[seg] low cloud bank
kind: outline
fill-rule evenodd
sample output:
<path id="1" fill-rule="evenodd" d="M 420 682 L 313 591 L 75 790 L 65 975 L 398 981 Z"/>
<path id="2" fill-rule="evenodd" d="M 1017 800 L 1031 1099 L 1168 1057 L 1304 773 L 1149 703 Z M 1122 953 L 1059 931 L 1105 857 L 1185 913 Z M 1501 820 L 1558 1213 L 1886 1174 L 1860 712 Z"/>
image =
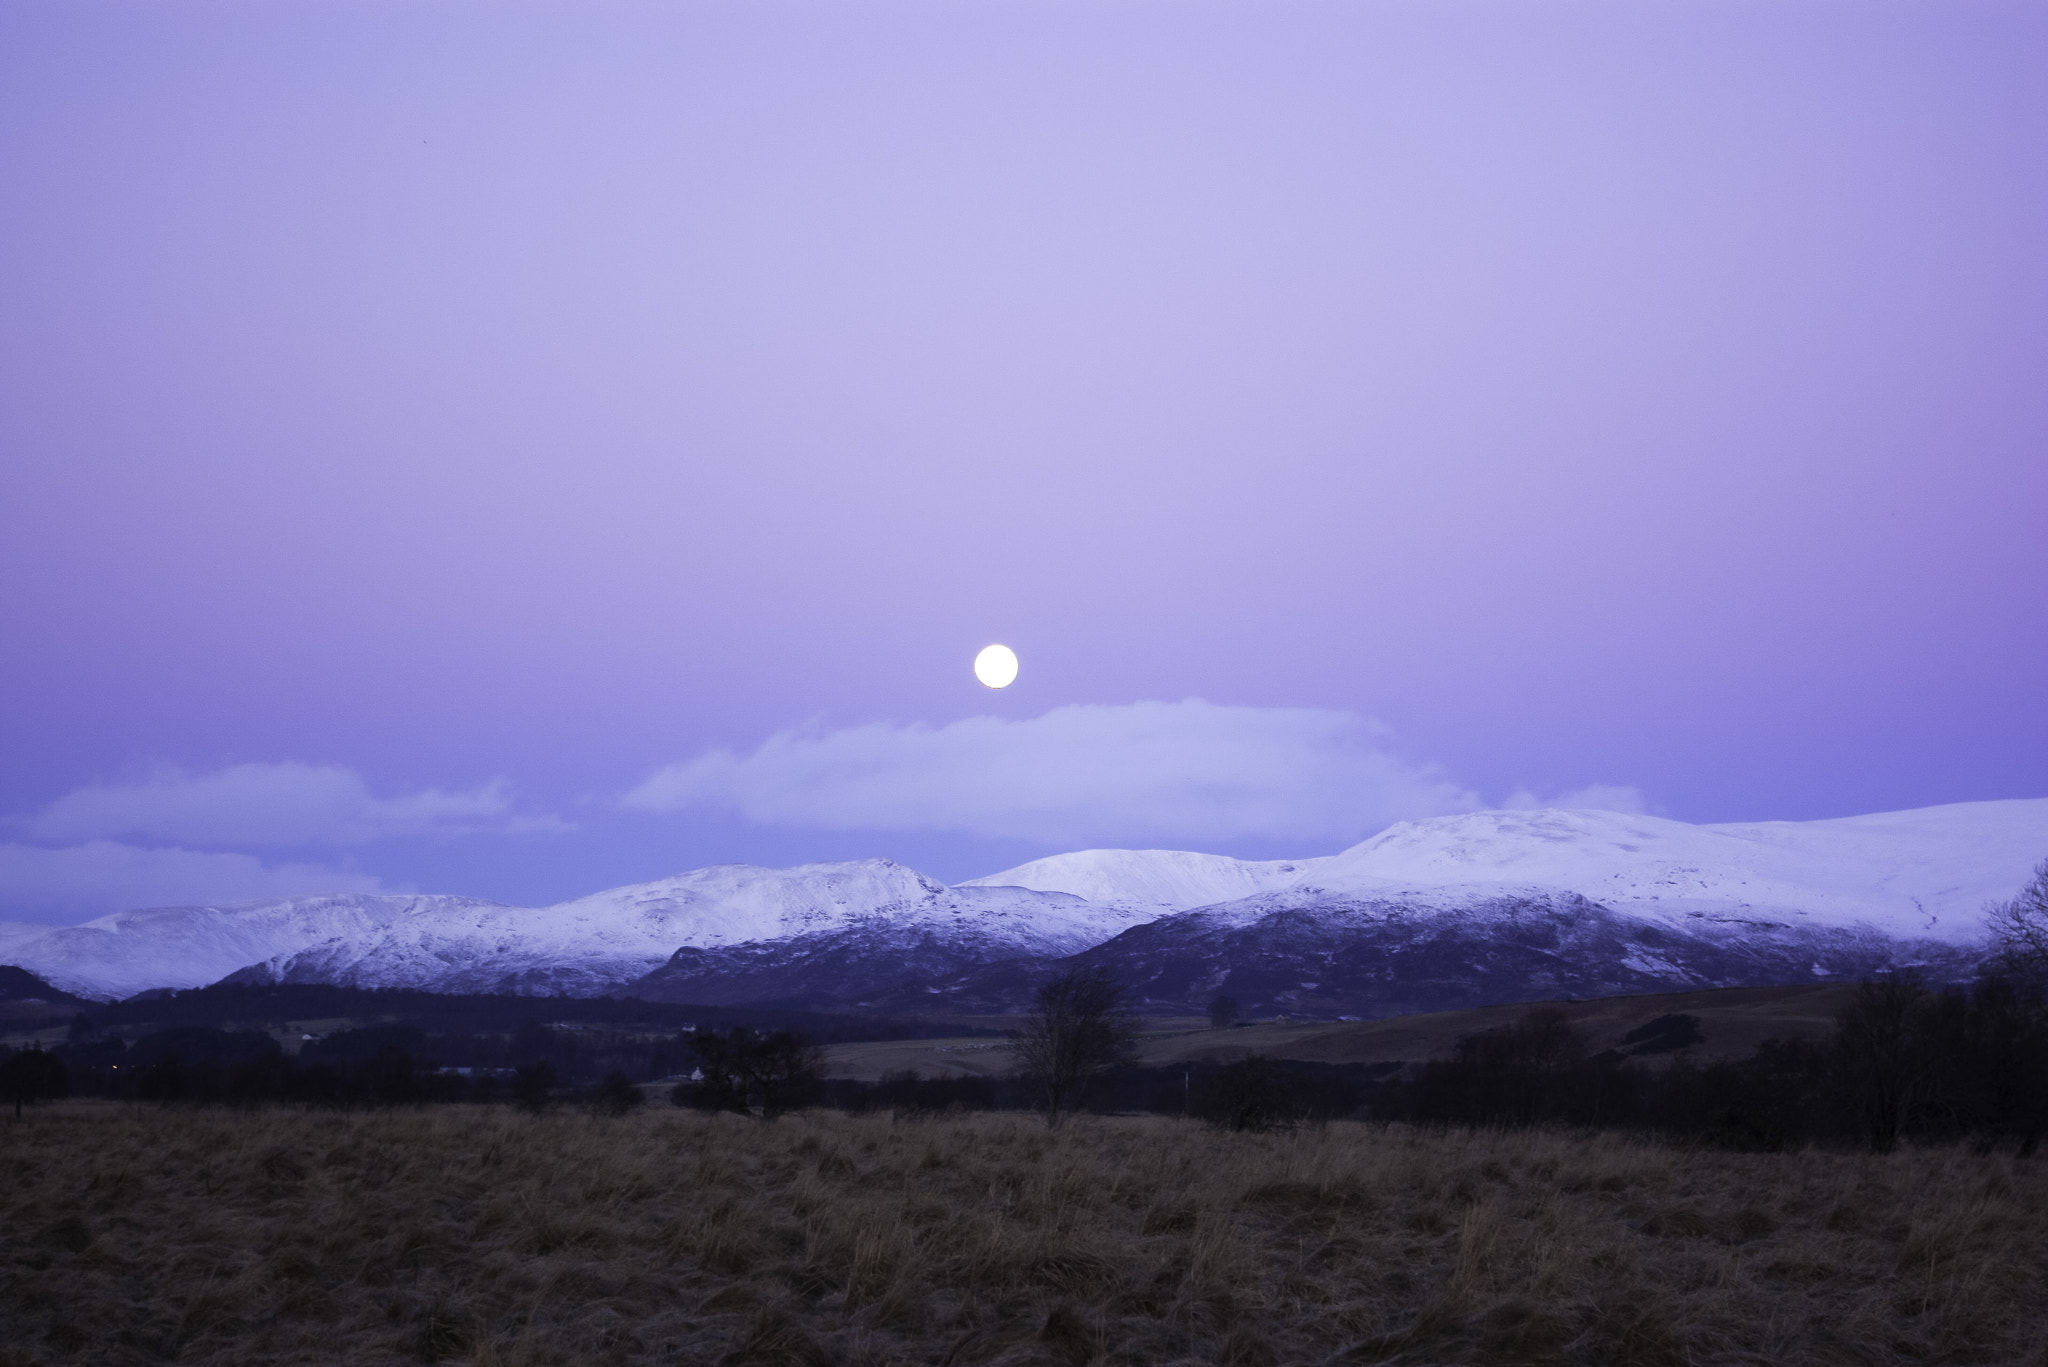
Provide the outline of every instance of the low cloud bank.
<path id="1" fill-rule="evenodd" d="M 43 923 L 66 924 L 116 911 L 152 906 L 220 903 L 335 892 L 375 892 L 383 889 L 379 879 L 364 873 L 299 863 L 268 865 L 247 854 L 200 852 L 175 848 L 146 848 L 103 840 L 54 849 L 14 843 L 0 844 L 0 916 Z"/>
<path id="2" fill-rule="evenodd" d="M 1318 709 L 1229 706 L 1192 701 L 1065 706 L 1031 719 L 972 718 L 944 725 L 879 723 L 836 730 L 786 730 L 748 752 L 717 750 L 655 772 L 617 803 L 624 812 L 731 815 L 764 828 L 912 832 L 1023 841 L 1070 850 L 1095 845 L 1145 845 L 1205 849 L 1251 840 L 1309 855 L 1343 848 L 1395 822 L 1476 810 L 1488 804 L 1438 767 L 1393 753 L 1384 728 L 1351 712 Z M 61 923 L 139 907 L 384 890 L 379 878 L 323 853 L 344 848 L 372 861 L 375 842 L 400 838 L 551 835 L 571 828 L 555 817 L 520 810 L 508 782 L 379 795 L 350 767 L 288 762 L 243 764 L 199 774 L 165 767 L 132 780 L 80 787 L 35 812 L 0 823 L 14 843 L 0 843 L 0 919 Z M 1646 803 L 1633 787 L 1597 786 L 1545 797 L 1519 791 L 1501 806 L 1586 806 L 1641 813 Z"/>
<path id="3" fill-rule="evenodd" d="M 1311 849 L 1351 843 L 1395 821 L 1473 810 L 1484 804 L 1433 765 L 1408 761 L 1384 748 L 1385 729 L 1352 713 L 1319 709 L 1228 706 L 1190 701 L 1066 706 L 1026 721 L 978 717 L 941 726 L 880 723 L 827 732 L 783 731 L 747 755 L 721 749 L 661 770 L 621 799 L 626 810 L 659 813 L 720 809 L 761 824 L 832 829 L 933 830 L 1061 844 L 1193 843 L 1257 838 L 1290 841 Z"/>
<path id="4" fill-rule="evenodd" d="M 540 832 L 565 829 L 556 818 L 520 815 L 515 809 L 510 785 L 501 780 L 468 790 L 429 789 L 378 798 L 360 774 L 342 766 L 279 762 L 242 764 L 198 775 L 169 767 L 130 782 L 79 788 L 15 824 L 31 839 L 52 842 L 129 839 L 198 846 L 275 848 L 314 845 L 357 845 L 391 837 Z"/>

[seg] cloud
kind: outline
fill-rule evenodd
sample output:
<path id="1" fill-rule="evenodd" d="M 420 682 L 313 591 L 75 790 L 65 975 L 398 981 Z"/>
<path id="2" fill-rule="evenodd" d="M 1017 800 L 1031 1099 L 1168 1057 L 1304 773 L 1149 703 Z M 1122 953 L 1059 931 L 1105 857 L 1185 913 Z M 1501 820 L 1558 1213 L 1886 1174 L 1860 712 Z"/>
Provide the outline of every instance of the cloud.
<path id="1" fill-rule="evenodd" d="M 523 816 L 515 812 L 509 785 L 502 780 L 464 791 L 427 789 L 391 797 L 377 798 L 360 775 L 342 766 L 284 762 L 243 764 L 197 775 L 169 767 L 125 784 L 84 787 L 63 796 L 42 811 L 16 823 L 29 837 L 50 843 L 123 838 L 207 846 L 293 847 L 317 844 L 354 845 L 394 836 L 451 835 L 485 832 L 514 833 L 565 829 L 555 818 Z"/>
<path id="2" fill-rule="evenodd" d="M 1402 760 L 1382 748 L 1383 729 L 1355 714 L 1328 710 L 1227 706 L 1191 701 L 1066 706 L 1027 721 L 979 717 L 942 726 L 875 724 L 822 733 L 783 732 L 745 756 L 722 749 L 658 771 L 620 801 L 628 811 L 725 810 L 763 824 L 817 828 L 943 830 L 1064 844 L 1216 841 L 1261 838 L 1317 843 L 1356 841 L 1394 821 L 1476 809 L 1483 804 L 1433 766 Z"/>
<path id="3" fill-rule="evenodd" d="M 379 879 L 366 874 L 306 864 L 266 865 L 250 855 L 136 846 L 102 840 L 53 849 L 16 843 L 0 844 L 0 915 L 59 924 L 138 907 L 228 902 L 332 892 L 373 892 L 382 889 Z"/>
<path id="4" fill-rule="evenodd" d="M 1518 790 L 1501 804 L 1505 810 L 1523 810 L 1539 808 L 1600 810 L 1632 814 L 1646 814 L 1649 810 L 1649 805 L 1643 793 L 1636 787 L 1627 785 L 1593 784 L 1563 792 L 1549 798 L 1540 798 L 1528 789 Z"/>

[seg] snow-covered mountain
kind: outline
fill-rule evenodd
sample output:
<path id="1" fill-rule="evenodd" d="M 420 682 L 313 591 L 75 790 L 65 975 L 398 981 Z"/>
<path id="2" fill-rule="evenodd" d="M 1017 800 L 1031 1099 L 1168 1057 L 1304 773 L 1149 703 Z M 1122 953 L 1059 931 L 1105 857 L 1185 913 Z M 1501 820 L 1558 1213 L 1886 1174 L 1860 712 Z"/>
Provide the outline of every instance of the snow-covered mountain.
<path id="1" fill-rule="evenodd" d="M 1982 939 L 1984 906 L 2013 895 L 2048 851 L 2048 799 L 1970 803 L 1822 821 L 1693 825 L 1656 817 L 1589 810 L 1489 811 L 1400 823 L 1336 855 L 1262 864 L 1172 851 L 1094 850 L 1052 857 L 973 881 L 1071 893 L 1110 904 L 1185 910 L 1255 899 L 1264 910 L 1344 899 L 1443 907 L 1569 893 L 1696 932 L 1720 925 L 1742 934 L 1771 926 L 1861 931 L 1966 944 Z"/>
<path id="2" fill-rule="evenodd" d="M 7 958 L 70 992 L 105 999 L 152 988 L 200 986 L 230 977 L 247 982 L 313 982 L 440 991 L 598 994 L 617 989 L 662 966 L 682 947 L 711 947 L 862 930 L 871 938 L 956 939 L 972 948 L 950 962 L 977 962 L 991 955 L 1063 955 L 1102 941 L 1143 917 L 1067 895 L 1010 888 L 954 890 L 892 861 L 879 859 L 776 870 L 740 865 L 716 866 L 543 908 L 522 908 L 460 897 L 348 895 L 213 907 L 177 907 L 122 913 L 18 942 Z"/>
<path id="3" fill-rule="evenodd" d="M 1098 944 L 1119 930 L 1149 918 L 1063 894 L 1016 888 L 962 886 L 946 891 L 916 913 L 867 916 L 783 938 L 714 946 L 683 946 L 666 963 L 630 985 L 630 992 L 647 999 L 710 1004 L 785 1001 L 817 1008 L 850 1006 L 878 992 L 977 966 L 1061 959 Z"/>
<path id="4" fill-rule="evenodd" d="M 60 929 L 6 926 L 0 959 L 78 995 L 105 998 L 234 978 L 456 991 L 594 994 L 625 989 L 678 1001 L 803 1000 L 817 1004 L 1001 1010 L 1043 965 L 1081 953 L 1111 966 L 1159 1007 L 1194 1007 L 1221 982 L 1248 1007 L 1367 1015 L 1423 994 L 1462 1004 L 1460 994 L 1750 983 L 1861 973 L 1891 961 L 1961 972 L 1983 934 L 1982 908 L 2017 891 L 2048 850 L 2048 799 L 1964 804 L 1828 821 L 1697 826 L 1646 816 L 1575 810 L 1492 811 L 1399 824 L 1337 855 L 1260 863 L 1182 851 L 1091 850 L 1048 858 L 950 888 L 887 859 L 773 869 L 723 865 L 535 909 L 451 896 L 326 896 L 227 906 L 154 908 Z"/>
<path id="5" fill-rule="evenodd" d="M 1040 861 L 979 882 L 1021 881 L 1143 904 L 1176 879 L 1202 887 L 1265 882 L 1259 891 L 1155 919 L 1079 956 L 1109 968 L 1150 1011 L 1197 1011 L 1220 993 L 1257 1012 L 1382 1015 L 1507 1001 L 1863 976 L 1891 965 L 1917 965 L 1938 979 L 1965 976 L 1976 962 L 1986 904 L 2012 896 L 2048 849 L 2048 800 L 1965 804 L 1836 820 L 1702 826 L 1603 811 L 1492 811 L 1400 824 L 1335 856 L 1230 868 L 1161 851 L 1092 851 Z M 1024 972 L 970 967 L 911 990 L 879 993 L 868 1006 L 989 1013 L 1021 1009 L 1045 964 Z"/>
<path id="6" fill-rule="evenodd" d="M 1916 966 L 1937 982 L 1967 978 L 1978 960 L 1976 950 L 1939 941 L 1898 939 L 1869 931 L 1801 927 L 1744 935 L 1706 935 L 1657 919 L 1620 912 L 1570 892 L 1429 900 L 1268 895 L 1152 920 L 1068 960 L 971 965 L 924 982 L 875 991 L 857 1003 L 866 1009 L 984 1015 L 1027 1010 L 1036 985 L 1069 963 L 1106 968 L 1127 989 L 1134 1008 L 1150 1014 L 1201 1014 L 1216 996 L 1229 996 L 1250 1014 L 1377 1017 L 1519 1001 L 1860 978 L 1891 967 Z"/>
<path id="7" fill-rule="evenodd" d="M 963 948 L 949 962 L 978 962 L 991 957 L 1070 954 L 1115 934 L 1141 918 L 1066 895 L 1011 888 L 955 890 L 891 861 L 880 859 L 778 870 L 747 866 L 719 866 L 538 909 L 495 906 L 402 919 L 373 937 L 340 937 L 240 970 L 243 981 L 303 981 L 461 992 L 600 994 L 627 986 L 667 964 L 679 951 L 755 943 L 783 945 L 810 937 L 851 937 L 885 958 L 901 943 L 957 943 Z M 653 996 L 675 996 L 657 979 L 636 989 Z"/>
<path id="8" fill-rule="evenodd" d="M 1098 904 L 1160 914 L 1229 902 L 1295 884 L 1306 869 L 1326 861 L 1315 859 L 1295 861 L 1244 861 L 1225 856 L 1173 850 L 1093 849 L 1043 858 L 993 875 L 965 881 L 965 887 L 1013 886 L 1045 892 L 1068 893 Z"/>
<path id="9" fill-rule="evenodd" d="M 0 921 L 0 962 L 11 962 L 10 953 L 16 946 L 50 933 L 53 927 L 43 924 Z"/>
<path id="10" fill-rule="evenodd" d="M 1834 820 L 1693 826 L 1655 817 L 1595 811 L 1486 812 L 1402 824 L 1305 870 L 1297 885 L 1360 895 L 1414 888 L 1541 888 L 1573 891 L 1608 907 L 1698 931 L 1721 927 L 1743 934 L 1764 927 L 1877 931 L 1888 936 L 1971 944 L 1982 938 L 1984 906 L 2012 895 L 2048 851 L 2048 799 L 1963 804 Z"/>
<path id="11" fill-rule="evenodd" d="M 184 988 L 209 984 L 241 967 L 324 942 L 342 940 L 369 941 L 408 916 L 458 916 L 468 909 L 496 905 L 463 897 L 348 894 L 215 906 L 162 907 L 117 913 L 79 925 L 52 929 L 13 945 L 4 957 L 73 995 L 104 1000 L 162 987 Z"/>

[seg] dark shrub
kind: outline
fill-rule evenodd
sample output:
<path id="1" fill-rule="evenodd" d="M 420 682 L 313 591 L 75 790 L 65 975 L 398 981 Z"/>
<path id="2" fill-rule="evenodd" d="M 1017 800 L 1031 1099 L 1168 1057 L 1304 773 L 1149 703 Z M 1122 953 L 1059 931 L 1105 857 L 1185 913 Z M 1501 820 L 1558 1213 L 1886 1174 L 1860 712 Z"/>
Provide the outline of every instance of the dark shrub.
<path id="1" fill-rule="evenodd" d="M 1189 1103 L 1190 1113 L 1208 1123 L 1228 1130 L 1261 1132 L 1292 1127 L 1301 1117 L 1302 1107 L 1290 1080 L 1267 1059 L 1255 1056 L 1233 1062 L 1205 1076 Z"/>
<path id="2" fill-rule="evenodd" d="M 600 1115 L 622 1116 L 643 1105 L 645 1101 L 644 1093 L 622 1072 L 614 1071 L 604 1077 L 591 1094 L 590 1104 L 593 1111 Z"/>
<path id="3" fill-rule="evenodd" d="M 815 1103 L 823 1093 L 823 1056 L 807 1039 L 785 1029 L 762 1034 L 738 1025 L 726 1034 L 700 1028 L 689 1037 L 689 1045 L 698 1062 L 699 1079 L 672 1090 L 672 1102 L 704 1110 L 756 1114 L 768 1121 L 787 1111 Z"/>
<path id="4" fill-rule="evenodd" d="M 552 1102 L 557 1073 L 551 1064 L 541 1060 L 516 1067 L 512 1092 L 514 1103 L 521 1109 L 538 1114 Z"/>

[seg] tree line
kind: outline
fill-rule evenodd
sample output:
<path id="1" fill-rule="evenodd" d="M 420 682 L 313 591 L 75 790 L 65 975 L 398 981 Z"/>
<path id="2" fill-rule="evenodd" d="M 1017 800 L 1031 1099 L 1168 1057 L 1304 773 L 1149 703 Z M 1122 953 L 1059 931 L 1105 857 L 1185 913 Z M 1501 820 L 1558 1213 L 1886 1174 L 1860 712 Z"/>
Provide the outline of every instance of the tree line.
<path id="1" fill-rule="evenodd" d="M 1428 1125 L 1511 1127 L 1549 1124 L 1658 1132 L 1733 1148 L 1771 1150 L 1812 1142 L 1854 1144 L 1886 1153 L 1904 1139 L 1971 1141 L 1983 1149 L 2009 1140 L 2022 1155 L 2034 1153 L 2048 1127 L 2048 1025 L 2037 1001 L 2009 979 L 1989 975 L 1971 986 L 1931 990 L 1908 971 L 1863 983 L 1824 1040 L 1767 1040 L 1748 1058 L 1697 1064 L 1682 1052 L 1655 1070 L 1616 1050 L 1593 1054 L 1561 1010 L 1534 1009 L 1509 1026 L 1460 1039 L 1451 1053 L 1379 1088 L 1369 1106 L 1373 1119 Z"/>
<path id="2" fill-rule="evenodd" d="M 532 1101 L 537 1085 L 564 1095 L 586 1090 L 615 1074 L 631 1082 L 672 1075 L 693 1057 L 686 1034 L 647 1036 L 614 1031 L 561 1029 L 529 1021 L 506 1035 L 460 1033 L 431 1035 L 417 1026 L 393 1023 L 343 1031 L 306 1041 L 297 1054 L 287 1053 L 271 1032 L 191 1026 L 153 1032 L 135 1040 L 91 1035 L 45 1050 L 22 1051 L 0 1061 L 0 1097 L 31 1101 L 74 1095 L 157 1102 L 242 1106 L 297 1104 L 349 1107 L 464 1101 Z"/>
<path id="3" fill-rule="evenodd" d="M 13 1106 L 75 1094 L 190 1105 L 370 1107 L 449 1102 L 505 1102 L 534 1110 L 575 1102 L 618 1113 L 640 1104 L 640 1083 L 683 1074 L 668 1098 L 677 1105 L 770 1118 L 810 1105 L 909 1114 L 991 1109 L 1036 1111 L 1054 1125 L 1078 1110 L 1185 1115 L 1233 1130 L 1269 1130 L 1336 1118 L 1479 1127 L 1558 1125 L 1652 1131 L 1727 1147 L 1773 1149 L 1810 1142 L 1856 1143 L 1884 1152 L 1906 1138 L 2012 1144 L 2030 1154 L 2048 1131 L 2048 1016 L 2039 993 L 2013 977 L 1989 973 L 1970 987 L 1930 988 L 1905 972 L 1862 984 L 1825 1040 L 1768 1041 L 1749 1058 L 1695 1064 L 1686 1050 L 1700 1039 L 1697 1018 L 1671 1014 L 1640 1027 L 1617 1048 L 1595 1053 L 1559 1008 L 1534 1008 L 1509 1025 L 1460 1038 L 1446 1056 L 1412 1067 L 1261 1059 L 1142 1067 L 1130 1060 L 1130 1023 L 1106 979 L 1056 981 L 1017 1041 L 1018 1070 L 1000 1077 L 925 1077 L 902 1071 L 872 1082 L 825 1078 L 819 1047 L 796 1031 L 708 1030 L 626 1043 L 534 1026 L 505 1039 L 429 1038 L 413 1027 L 372 1027 L 311 1042 L 294 1058 L 266 1033 L 195 1028 L 163 1032 L 117 1050 L 111 1043 L 20 1051 L 0 1062 L 0 1101 Z M 479 1063 L 455 1072 L 441 1061 L 447 1046 Z"/>
<path id="4" fill-rule="evenodd" d="M 1616 1048 L 1595 1053 L 1559 1008 L 1534 1008 L 1507 1026 L 1462 1037 L 1444 1057 L 1421 1064 L 1322 1064 L 1262 1058 L 1143 1067 L 1130 1059 L 1131 1027 L 1114 984 L 1097 973 L 1049 983 L 1015 1047 L 1020 1067 L 1008 1075 L 927 1077 L 900 1071 L 873 1082 L 826 1078 L 819 1047 L 796 1031 L 703 1028 L 661 1040 L 614 1041 L 532 1025 L 507 1038 L 429 1037 L 412 1026 L 371 1027 L 312 1041 L 294 1058 L 264 1032 L 192 1028 L 163 1032 L 123 1047 L 114 1042 L 18 1052 L 0 1062 L 0 1101 L 13 1106 L 75 1094 L 189 1105 L 371 1107 L 453 1102 L 508 1103 L 536 1111 L 571 1103 L 619 1114 L 640 1104 L 643 1082 L 681 1075 L 668 1098 L 678 1106 L 772 1118 L 809 1105 L 916 1115 L 955 1110 L 1034 1110 L 1056 1125 L 1077 1110 L 1184 1115 L 1232 1130 L 1268 1130 L 1344 1118 L 1434 1126 L 1509 1127 L 1552 1125 L 1652 1131 L 1732 1148 L 1773 1149 L 1810 1142 L 1856 1143 L 1884 1152 L 1906 1138 L 2005 1143 L 2031 1154 L 2048 1131 L 2048 1009 L 2026 980 L 1990 972 L 1973 985 L 1934 990 L 1906 972 L 1863 983 L 1826 1040 L 1767 1041 L 1749 1058 L 1694 1064 L 1687 1049 L 1700 1040 L 1698 1019 L 1674 1013 L 1637 1028 Z M 449 1050 L 480 1063 L 454 1070 L 441 1061 Z"/>
<path id="5" fill-rule="evenodd" d="M 2021 1154 L 2033 1154 L 2048 1128 L 2048 860 L 2014 899 L 1987 909 L 1992 948 L 1975 983 L 1936 987 L 1908 968 L 1862 983 L 1823 1041 L 1767 1041 L 1749 1058 L 1695 1066 L 1683 1051 L 1698 1027 L 1677 1016 L 1646 1025 L 1631 1050 L 1592 1054 L 1556 1009 L 1532 1011 L 1511 1026 L 1461 1039 L 1450 1055 L 1388 1084 L 1372 1102 L 1374 1116 L 1426 1124 L 1509 1125 L 1552 1123 L 1656 1130 L 1735 1147 L 1767 1149 L 1808 1142 L 1856 1143 L 1886 1153 L 1904 1139 L 1967 1140 L 1982 1148 L 2010 1140 Z M 1634 1064 L 1628 1054 L 1674 1052 L 1671 1066 L 1654 1071 Z"/>

